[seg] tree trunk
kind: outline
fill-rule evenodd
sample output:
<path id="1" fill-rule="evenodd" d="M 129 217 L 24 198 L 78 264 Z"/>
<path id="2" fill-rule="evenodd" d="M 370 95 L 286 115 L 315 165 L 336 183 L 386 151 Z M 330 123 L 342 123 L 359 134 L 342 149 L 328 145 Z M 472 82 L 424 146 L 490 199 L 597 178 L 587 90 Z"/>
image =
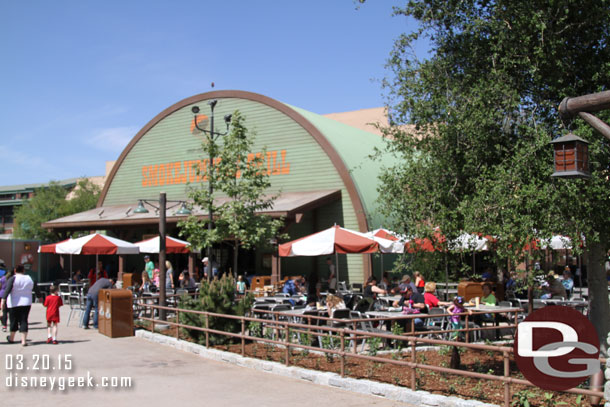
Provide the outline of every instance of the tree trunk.
<path id="1" fill-rule="evenodd" d="M 233 276 L 237 281 L 238 271 L 238 254 L 239 244 L 238 240 L 235 240 L 234 243 L 233 262 Z"/>
<path id="2" fill-rule="evenodd" d="M 587 276 L 590 308 L 589 313 L 589 318 L 595 327 L 600 341 L 600 349 L 604 354 L 607 349 L 607 343 L 606 341 L 610 326 L 609 320 L 610 308 L 608 297 L 608 283 L 604 266 L 606 251 L 604 245 L 600 243 L 593 243 L 588 248 L 587 254 L 588 258 L 588 271 Z"/>
<path id="3" fill-rule="evenodd" d="M 455 369 L 459 369 L 461 364 L 461 359 L 458 348 L 457 346 L 453 346 L 452 349 L 452 353 L 450 361 L 450 368 Z"/>

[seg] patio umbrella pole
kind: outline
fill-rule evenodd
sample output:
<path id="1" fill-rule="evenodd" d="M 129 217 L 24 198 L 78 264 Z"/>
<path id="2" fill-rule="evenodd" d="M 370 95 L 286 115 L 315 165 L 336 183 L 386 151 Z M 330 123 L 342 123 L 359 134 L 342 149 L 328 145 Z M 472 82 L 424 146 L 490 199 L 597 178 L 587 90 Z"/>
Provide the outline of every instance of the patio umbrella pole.
<path id="1" fill-rule="evenodd" d="M 472 265 L 473 269 L 472 270 L 474 275 L 476 272 L 475 255 L 475 251 L 473 250 L 472 261 Z"/>
<path id="2" fill-rule="evenodd" d="M 449 274 L 448 269 L 448 256 L 446 251 L 445 253 L 445 301 L 449 301 L 448 286 L 449 281 L 448 274 Z"/>
<path id="3" fill-rule="evenodd" d="M 340 280 L 339 275 L 340 277 L 339 268 L 338 254 L 335 250 L 335 258 L 336 270 L 337 275 L 336 277 L 338 283 Z"/>

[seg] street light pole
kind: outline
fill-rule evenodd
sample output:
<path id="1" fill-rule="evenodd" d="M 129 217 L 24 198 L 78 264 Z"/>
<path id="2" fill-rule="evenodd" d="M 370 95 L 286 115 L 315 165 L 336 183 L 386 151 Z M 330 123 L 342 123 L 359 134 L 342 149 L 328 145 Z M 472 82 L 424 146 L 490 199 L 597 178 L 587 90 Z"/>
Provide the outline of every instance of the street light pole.
<path id="1" fill-rule="evenodd" d="M 166 305 L 166 261 L 166 193 L 161 191 L 159 201 L 159 275 L 159 298 L 161 307 Z M 159 313 L 159 317 L 162 321 L 166 320 L 166 309 L 161 309 Z"/>
<path id="2" fill-rule="evenodd" d="M 209 104 L 211 110 L 210 121 L 210 130 L 207 130 L 200 127 L 197 119 L 197 115 L 200 111 L 199 106 L 193 106 L 191 109 L 194 115 L 194 126 L 200 131 L 206 135 L 209 143 L 209 159 L 207 172 L 208 178 L 208 188 L 210 199 L 208 207 L 208 230 L 209 234 L 211 236 L 213 219 L 213 199 L 212 201 L 213 189 L 212 179 L 214 168 L 213 157 L 215 137 L 227 135 L 232 116 L 231 114 L 224 115 L 224 120 L 228 130 L 223 133 L 217 132 L 214 131 L 214 109 L 218 101 L 216 100 L 212 100 L 207 103 Z M 210 281 L 212 274 L 212 245 L 208 243 L 206 252 L 208 257 L 207 271 L 208 281 Z"/>
<path id="3" fill-rule="evenodd" d="M 140 199 L 137 207 L 133 212 L 136 214 L 146 214 L 149 212 L 145 207 L 145 203 L 157 209 L 159 213 L 159 288 L 159 305 L 163 307 L 167 306 L 166 299 L 166 244 L 166 234 L 167 223 L 166 221 L 167 201 L 165 192 L 160 192 L 159 200 Z M 174 214 L 181 216 L 190 215 L 191 211 L 187 209 L 184 201 L 169 201 L 172 202 L 178 202 L 168 208 L 170 209 L 178 205 L 182 204 L 182 208 Z M 160 320 L 165 321 L 166 319 L 166 310 L 161 309 L 159 313 Z M 154 205 L 150 202 L 158 202 L 159 206 Z"/>
<path id="4" fill-rule="evenodd" d="M 212 197 L 213 192 L 212 177 L 214 165 L 213 164 L 213 149 L 212 147 L 214 143 L 214 109 L 217 102 L 218 101 L 214 100 L 209 102 L 211 110 L 210 125 L 210 132 L 208 135 L 210 146 L 209 150 L 208 177 L 208 182 L 210 201 L 208 209 L 208 236 L 211 236 L 212 231 L 213 213 L 213 202 Z M 208 260 L 207 265 L 207 278 L 209 282 L 212 277 L 212 244 L 207 244 L 207 256 Z"/>

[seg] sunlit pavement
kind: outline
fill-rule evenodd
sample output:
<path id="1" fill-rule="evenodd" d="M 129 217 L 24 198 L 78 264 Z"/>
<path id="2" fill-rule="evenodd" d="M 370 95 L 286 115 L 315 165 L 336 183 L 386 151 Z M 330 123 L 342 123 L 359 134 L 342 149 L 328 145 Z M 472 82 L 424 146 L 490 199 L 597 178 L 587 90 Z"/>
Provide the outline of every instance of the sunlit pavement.
<path id="1" fill-rule="evenodd" d="M 135 337 L 112 339 L 100 334 L 95 329 L 85 330 L 77 327 L 78 321 L 74 316 L 66 328 L 69 311 L 67 306 L 62 307 L 58 345 L 46 344 L 47 333 L 44 308 L 39 304 L 34 304 L 30 316 L 29 346 L 23 348 L 19 343 L 7 344 L 4 333 L 0 338 L 0 354 L 2 358 L 2 381 L 0 385 L 0 400 L 11 406 L 30 406 L 37 402 L 65 407 L 122 406 L 144 405 L 157 406 L 189 406 L 193 405 L 232 406 L 248 405 L 265 406 L 320 406 L 325 405 L 376 406 L 406 406 L 400 403 L 326 387 L 201 358 L 195 355 L 148 342 Z M 49 376 L 44 388 L 41 383 L 36 387 L 13 387 L 24 378 L 36 377 L 40 381 L 43 376 Z M 68 388 L 70 379 L 78 383 L 79 377 L 82 385 L 94 387 Z M 122 383 L 131 379 L 131 387 L 125 388 L 104 387 Z M 55 381 L 51 390 L 51 379 Z M 58 387 L 65 386 L 63 391 Z"/>

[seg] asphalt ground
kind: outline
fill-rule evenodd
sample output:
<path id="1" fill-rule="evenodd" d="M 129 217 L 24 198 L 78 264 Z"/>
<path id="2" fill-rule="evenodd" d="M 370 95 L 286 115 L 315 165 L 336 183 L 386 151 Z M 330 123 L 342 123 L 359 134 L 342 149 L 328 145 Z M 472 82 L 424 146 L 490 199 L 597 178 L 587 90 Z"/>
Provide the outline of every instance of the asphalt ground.
<path id="1" fill-rule="evenodd" d="M 112 339 L 100 334 L 95 329 L 85 330 L 77 327 L 78 322 L 74 317 L 66 327 L 69 310 L 67 306 L 62 307 L 57 346 L 46 343 L 47 334 L 44 306 L 34 303 L 30 315 L 30 329 L 27 347 L 22 347 L 19 343 L 7 344 L 4 333 L 0 338 L 0 378 L 0 404 L 7 406 L 30 406 L 40 404 L 65 407 L 165 406 L 169 407 L 198 405 L 213 406 L 320 406 L 347 405 L 351 407 L 366 406 L 409 406 L 402 403 L 328 387 L 205 359 L 198 356 L 133 337 Z M 14 340 L 19 342 L 19 332 Z"/>

